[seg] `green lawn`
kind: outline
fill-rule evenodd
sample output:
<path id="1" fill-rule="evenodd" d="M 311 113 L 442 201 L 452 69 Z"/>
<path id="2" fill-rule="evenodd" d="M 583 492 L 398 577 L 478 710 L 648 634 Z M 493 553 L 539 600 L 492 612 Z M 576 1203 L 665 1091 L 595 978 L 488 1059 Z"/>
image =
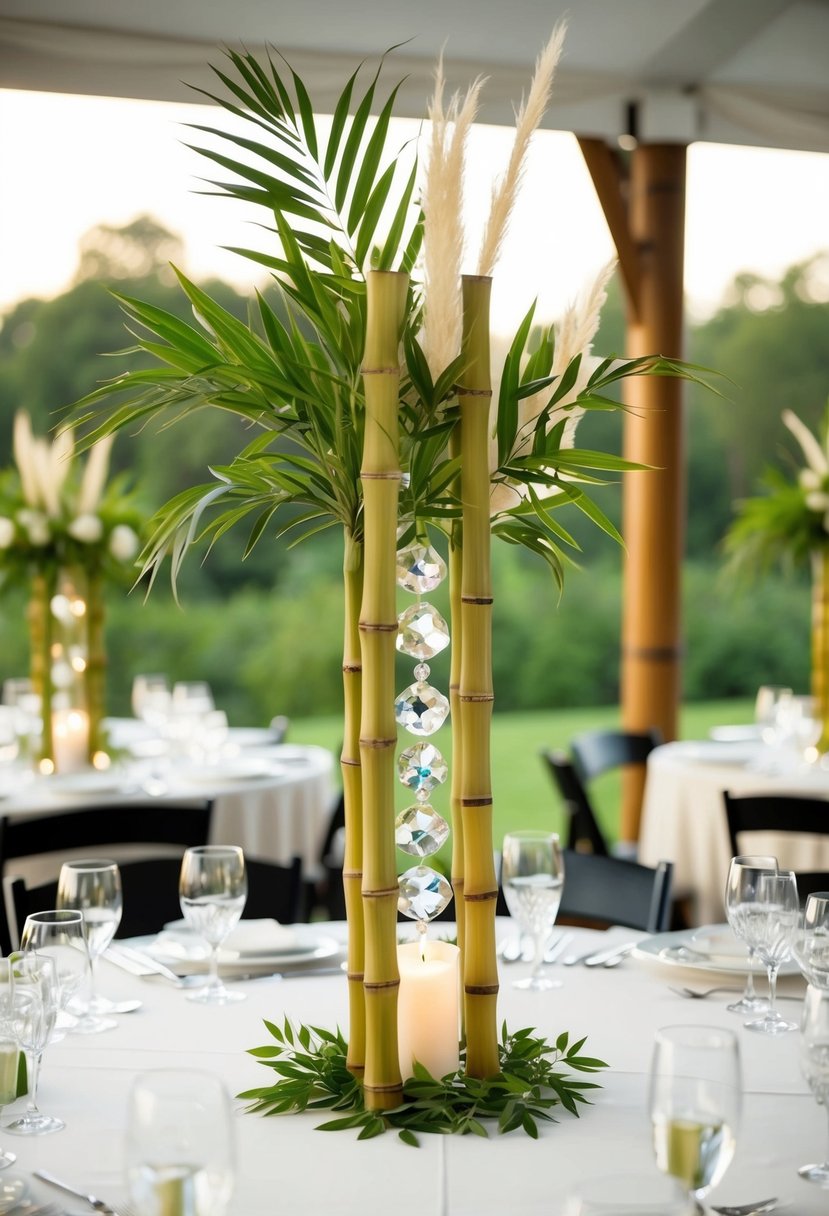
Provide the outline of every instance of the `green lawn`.
<path id="1" fill-rule="evenodd" d="M 496 714 L 493 721 L 492 760 L 494 803 L 494 823 L 493 836 L 496 846 L 507 830 L 545 825 L 555 830 L 563 829 L 563 818 L 557 793 L 539 756 L 543 747 L 565 747 L 572 736 L 586 729 L 618 726 L 619 707 L 611 707 L 528 713 Z M 718 724 L 751 722 L 753 715 L 753 703 L 747 700 L 688 704 L 682 708 L 681 737 L 704 739 L 710 727 Z M 339 753 L 341 725 L 337 717 L 292 720 L 289 735 L 290 741 L 319 744 Z M 616 840 L 619 790 L 618 776 L 612 775 L 595 783 L 595 799 L 604 830 L 610 840 Z M 447 726 L 432 739 L 451 762 L 451 731 Z M 446 816 L 448 807 L 447 788 L 443 787 L 432 800 L 436 808 Z M 401 809 L 410 799 L 401 785 L 398 804 Z M 401 739 L 400 748 L 409 745 Z"/>

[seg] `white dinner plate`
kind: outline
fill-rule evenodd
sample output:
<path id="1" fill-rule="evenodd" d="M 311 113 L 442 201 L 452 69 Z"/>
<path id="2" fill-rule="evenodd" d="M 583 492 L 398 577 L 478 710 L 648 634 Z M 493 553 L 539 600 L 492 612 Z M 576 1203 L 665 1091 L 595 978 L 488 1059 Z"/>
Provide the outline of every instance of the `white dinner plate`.
<path id="1" fill-rule="evenodd" d="M 332 937 L 320 934 L 312 925 L 298 925 L 291 928 L 295 938 L 292 944 L 267 954 L 241 955 L 220 950 L 219 958 L 222 971 L 228 973 L 235 969 L 242 970 L 303 966 L 327 959 L 333 959 L 343 948 L 342 944 Z M 177 921 L 171 927 L 158 935 L 130 939 L 129 945 L 181 974 L 204 971 L 209 953 L 206 943 L 185 926 L 181 930 Z"/>
<path id="2" fill-rule="evenodd" d="M 108 771 L 90 769 L 74 773 L 56 774 L 43 779 L 43 789 L 54 796 L 71 797 L 82 795 L 104 795 L 116 793 L 125 793 L 135 788 L 135 783 L 125 779 L 124 775 Z"/>
<path id="3" fill-rule="evenodd" d="M 717 741 L 713 740 L 685 741 L 675 745 L 683 760 L 708 764 L 743 765 L 757 758 L 758 751 L 756 742 L 747 741 L 735 742 Z"/>
<path id="4" fill-rule="evenodd" d="M 228 738 L 231 743 L 241 748 L 277 746 L 277 738 L 275 732 L 267 728 L 231 727 L 228 733 Z"/>
<path id="5" fill-rule="evenodd" d="M 662 933 L 640 940 L 632 952 L 633 956 L 644 960 L 703 971 L 747 975 L 749 969 L 747 952 L 743 951 L 726 924 Z M 801 974 L 795 960 L 791 959 L 781 965 L 780 975 L 796 975 Z M 755 974 L 762 975 L 763 969 L 759 962 L 754 967 Z"/>
<path id="6" fill-rule="evenodd" d="M 174 768 L 172 772 L 176 779 L 187 784 L 214 785 L 218 783 L 254 780 L 279 775 L 282 770 L 277 762 L 269 760 L 265 757 L 256 757 L 249 756 L 217 761 L 213 764 L 183 766 Z"/>
<path id="7" fill-rule="evenodd" d="M 710 739 L 717 742 L 728 743 L 760 742 L 762 737 L 762 727 L 758 724 L 744 724 L 722 725 L 712 727 L 709 732 Z"/>

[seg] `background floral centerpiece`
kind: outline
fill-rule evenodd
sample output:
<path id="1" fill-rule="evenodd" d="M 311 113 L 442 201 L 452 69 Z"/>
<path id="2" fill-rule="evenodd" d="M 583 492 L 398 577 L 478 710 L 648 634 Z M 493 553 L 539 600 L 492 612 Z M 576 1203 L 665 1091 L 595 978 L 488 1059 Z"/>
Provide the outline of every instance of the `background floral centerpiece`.
<path id="1" fill-rule="evenodd" d="M 777 469 L 769 469 L 763 479 L 764 494 L 738 502 L 736 518 L 726 538 L 726 546 L 735 569 L 758 573 L 778 562 L 791 568 L 811 566 L 812 577 L 811 689 L 820 723 L 820 737 L 816 746 L 821 757 L 829 753 L 829 410 L 827 406 L 819 439 L 790 409 L 783 412 L 782 421 L 799 442 L 806 464 L 789 476 Z"/>
<path id="2" fill-rule="evenodd" d="M 40 699 L 42 726 L 37 758 L 43 771 L 90 761 L 102 748 L 101 727 L 105 706 L 104 585 L 115 578 L 123 582 L 130 576 L 140 544 L 141 510 L 126 492 L 124 478 L 115 478 L 107 485 L 112 437 L 104 438 L 93 446 L 83 462 L 75 457 L 73 433 L 65 429 L 52 441 L 34 435 L 28 414 L 21 411 L 15 417 L 13 446 L 15 466 L 0 474 L 0 590 L 21 584 L 29 593 L 30 671 L 34 692 Z"/>

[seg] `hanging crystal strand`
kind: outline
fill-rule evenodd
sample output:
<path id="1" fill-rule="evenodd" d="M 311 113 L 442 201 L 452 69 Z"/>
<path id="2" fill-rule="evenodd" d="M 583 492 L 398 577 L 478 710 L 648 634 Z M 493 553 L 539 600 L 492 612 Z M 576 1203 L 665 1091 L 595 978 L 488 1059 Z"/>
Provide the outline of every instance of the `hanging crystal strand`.
<path id="1" fill-rule="evenodd" d="M 395 702 L 396 721 L 415 736 L 428 737 L 441 728 L 449 712 L 449 702 L 443 694 L 429 684 L 430 669 L 425 660 L 439 654 L 450 642 L 447 624 L 434 607 L 421 599 L 422 594 L 436 588 L 446 575 L 446 566 L 439 554 L 430 546 L 417 542 L 398 553 L 398 584 L 417 596 L 417 602 L 402 612 L 398 619 L 397 650 L 419 660 L 414 669 L 415 682 L 401 692 Z M 402 752 L 397 763 L 400 781 L 414 792 L 417 801 L 399 814 L 395 823 L 395 841 L 400 850 L 421 860 L 436 853 L 449 837 L 449 825 L 429 802 L 431 791 L 446 780 L 447 766 L 439 751 L 431 743 L 418 743 Z M 452 898 L 452 888 L 443 876 L 428 866 L 418 865 L 406 871 L 399 879 L 399 911 L 417 921 L 421 958 L 425 959 L 425 943 L 428 923 L 444 910 Z"/>

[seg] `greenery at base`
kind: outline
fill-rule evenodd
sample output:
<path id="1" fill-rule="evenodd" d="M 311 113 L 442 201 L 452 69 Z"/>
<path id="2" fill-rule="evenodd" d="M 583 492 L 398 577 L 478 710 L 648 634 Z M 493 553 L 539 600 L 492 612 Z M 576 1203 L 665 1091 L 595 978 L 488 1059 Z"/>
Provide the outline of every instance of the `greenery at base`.
<path id="1" fill-rule="evenodd" d="M 395 1129 L 403 1142 L 417 1147 L 417 1133 L 443 1133 L 488 1135 L 487 1122 L 494 1122 L 499 1134 L 519 1129 L 537 1139 L 539 1122 L 556 1122 L 553 1112 L 559 1106 L 578 1118 L 580 1103 L 589 1103 L 587 1091 L 600 1088 L 599 1083 L 575 1079 L 561 1068 L 592 1075 L 608 1066 L 604 1061 L 581 1054 L 585 1039 L 571 1043 L 568 1031 L 561 1033 L 552 1045 L 529 1028 L 510 1033 L 503 1024 L 499 1049 L 501 1072 L 497 1077 L 483 1080 L 463 1075 L 463 1060 L 459 1072 L 437 1080 L 416 1063 L 414 1077 L 404 1082 L 404 1104 L 383 1114 L 365 1110 L 361 1084 L 346 1067 L 347 1044 L 341 1033 L 304 1025 L 294 1028 L 286 1017 L 281 1027 L 264 1021 L 275 1042 L 249 1051 L 280 1078 L 271 1086 L 248 1090 L 236 1096 L 250 1102 L 250 1112 L 271 1115 L 327 1110 L 338 1113 L 337 1117 L 321 1124 L 317 1130 L 329 1131 L 359 1129 L 358 1139 L 369 1139 Z"/>

